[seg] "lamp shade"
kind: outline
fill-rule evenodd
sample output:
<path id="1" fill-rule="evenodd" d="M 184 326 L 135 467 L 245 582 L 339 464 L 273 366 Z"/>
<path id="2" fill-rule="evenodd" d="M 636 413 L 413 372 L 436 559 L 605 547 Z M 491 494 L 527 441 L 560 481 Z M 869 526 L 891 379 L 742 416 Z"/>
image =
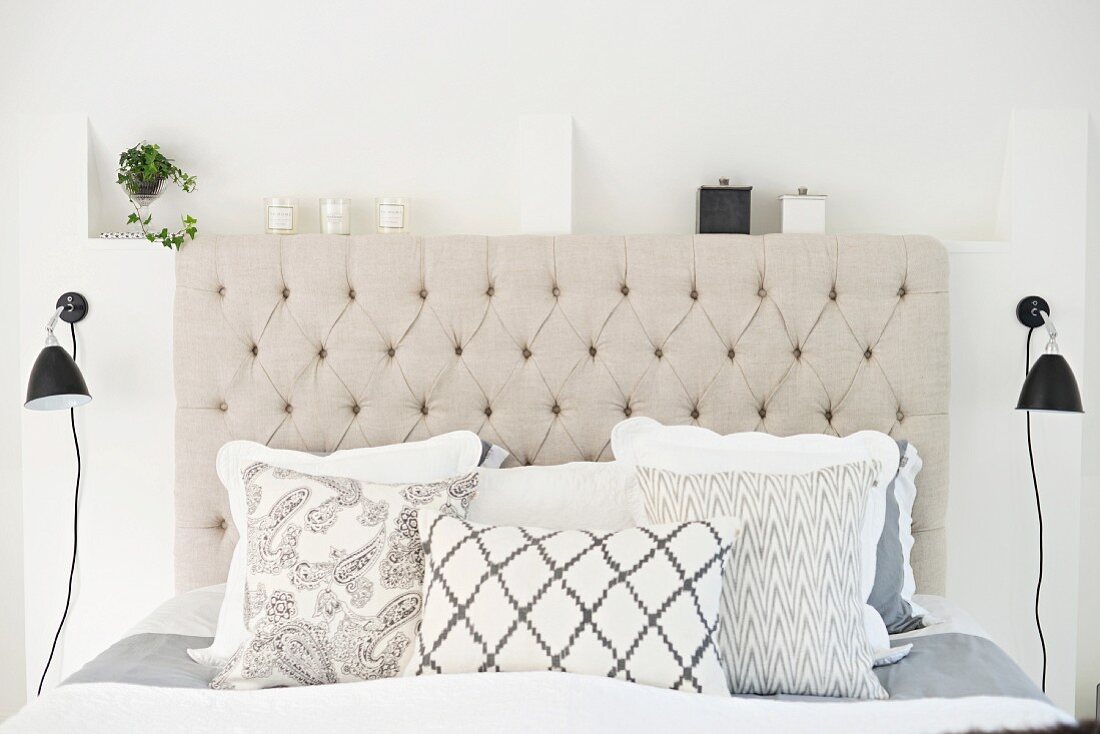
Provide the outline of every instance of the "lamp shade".
<path id="1" fill-rule="evenodd" d="M 56 344 L 44 346 L 35 362 L 30 374 L 25 405 L 27 409 L 42 411 L 70 409 L 87 404 L 91 399 L 88 389 L 78 365 L 64 348 Z"/>
<path id="2" fill-rule="evenodd" d="M 1083 413 L 1081 397 L 1076 379 L 1067 361 L 1062 355 L 1054 353 L 1044 353 L 1036 361 L 1028 373 L 1021 390 L 1017 406 L 1019 410 L 1068 412 Z"/>

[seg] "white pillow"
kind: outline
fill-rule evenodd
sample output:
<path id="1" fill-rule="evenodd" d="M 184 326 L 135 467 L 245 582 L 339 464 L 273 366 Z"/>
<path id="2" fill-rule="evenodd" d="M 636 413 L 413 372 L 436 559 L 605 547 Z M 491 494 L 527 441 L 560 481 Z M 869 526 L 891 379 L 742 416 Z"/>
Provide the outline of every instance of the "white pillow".
<path id="1" fill-rule="evenodd" d="M 926 624 L 934 621 L 927 611 L 914 601 L 915 587 L 915 579 L 911 563 L 911 551 L 915 541 L 912 531 L 912 513 L 916 495 L 916 478 L 924 465 L 913 443 L 908 442 L 894 482 L 895 497 L 899 507 L 899 537 L 903 555 L 903 567 L 904 577 L 901 593 L 902 599 L 910 605 L 913 617 L 926 617 Z"/>
<path id="2" fill-rule="evenodd" d="M 232 517 L 237 529 L 246 528 L 248 513 L 245 487 L 240 472 L 242 465 L 259 462 L 307 473 L 332 475 L 383 484 L 429 482 L 444 479 L 476 469 L 482 454 L 482 441 L 470 431 L 455 431 L 422 441 L 378 447 L 346 450 L 322 456 L 304 452 L 274 449 L 251 441 L 233 441 L 225 444 L 219 451 L 216 462 L 218 476 L 227 490 Z M 246 568 L 246 543 L 238 542 L 232 557 L 214 642 L 209 648 L 188 650 L 189 656 L 199 664 L 222 667 L 248 637 L 244 618 Z"/>
<path id="3" fill-rule="evenodd" d="M 731 471 L 788 474 L 807 472 L 826 467 L 869 459 L 878 460 L 883 468 L 876 485 L 869 494 L 860 534 L 861 586 L 864 601 L 869 599 L 874 586 L 878 546 L 886 515 L 886 491 L 897 470 L 900 457 L 897 442 L 885 434 L 875 431 L 861 431 L 842 438 L 820 434 L 807 434 L 781 437 L 759 432 L 750 432 L 722 435 L 701 427 L 684 425 L 665 426 L 650 418 L 641 417 L 623 420 L 612 429 L 612 450 L 616 460 L 631 466 L 644 466 L 686 474 L 715 473 Z M 867 638 L 873 649 L 879 649 L 881 618 L 873 607 L 868 606 L 864 615 Z M 635 522 L 642 525 L 649 520 L 646 513 L 635 504 L 631 507 Z"/>
<path id="4" fill-rule="evenodd" d="M 246 621 L 249 637 L 210 683 L 212 689 L 242 690 L 366 681 L 398 676 L 413 656 L 412 646 L 423 610 L 424 558 L 418 524 L 418 512 L 432 509 L 442 516 L 463 518 L 479 481 L 475 472 L 439 481 L 402 484 L 377 484 L 343 477 L 314 475 L 261 463 L 244 464 L 248 486 L 258 498 L 249 505 Z"/>
<path id="5" fill-rule="evenodd" d="M 681 473 L 696 474 L 733 471 L 784 474 L 803 473 L 826 467 L 869 459 L 880 461 L 883 468 L 876 487 L 870 494 L 861 530 L 861 582 L 865 599 L 869 598 L 874 584 L 878 543 L 884 524 L 886 509 L 886 490 L 897 470 L 900 456 L 897 443 L 887 435 L 876 431 L 862 431 L 842 438 L 820 434 L 808 434 L 783 437 L 757 432 L 722 435 L 698 426 L 664 426 L 652 419 L 643 417 L 624 420 L 612 429 L 612 448 L 615 459 L 628 466 L 644 466 Z M 646 522 L 644 511 L 633 518 L 638 525 Z"/>
<path id="6" fill-rule="evenodd" d="M 471 505 L 467 517 L 472 522 L 487 525 L 529 526 L 556 530 L 575 529 L 621 530 L 635 525 L 631 500 L 637 501 L 637 485 L 633 467 L 619 462 L 575 462 L 558 465 L 517 467 L 504 469 L 480 468 L 478 497 Z"/>
<path id="7" fill-rule="evenodd" d="M 614 532 L 481 525 L 422 509 L 418 526 L 424 549 L 424 611 L 417 638 L 418 657 L 406 672 L 421 675 L 487 672 L 555 671 L 602 676 L 670 689 L 724 696 L 728 693 L 718 640 L 723 569 L 741 529 L 740 520 L 730 517 L 626 529 Z"/>

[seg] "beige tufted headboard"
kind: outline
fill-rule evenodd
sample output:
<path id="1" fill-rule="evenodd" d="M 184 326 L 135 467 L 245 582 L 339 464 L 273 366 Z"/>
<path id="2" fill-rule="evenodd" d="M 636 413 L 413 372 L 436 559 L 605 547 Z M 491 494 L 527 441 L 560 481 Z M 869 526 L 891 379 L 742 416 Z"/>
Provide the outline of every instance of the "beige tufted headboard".
<path id="1" fill-rule="evenodd" d="M 187 244 L 178 255 L 175 315 L 176 445 L 176 585 L 181 590 L 223 581 L 237 536 L 213 462 L 222 443 L 241 438 L 313 452 L 414 440 L 456 429 L 470 429 L 508 449 L 519 462 L 540 464 L 609 459 L 609 429 L 626 415 L 648 415 L 667 423 L 694 422 L 721 432 L 747 431 L 848 433 L 873 428 L 916 443 L 924 460 L 914 521 L 917 542 L 912 555 L 919 589 L 929 593 L 943 592 L 948 429 L 947 257 L 941 245 L 928 237 L 769 235 L 497 237 L 319 236 L 212 236 Z"/>

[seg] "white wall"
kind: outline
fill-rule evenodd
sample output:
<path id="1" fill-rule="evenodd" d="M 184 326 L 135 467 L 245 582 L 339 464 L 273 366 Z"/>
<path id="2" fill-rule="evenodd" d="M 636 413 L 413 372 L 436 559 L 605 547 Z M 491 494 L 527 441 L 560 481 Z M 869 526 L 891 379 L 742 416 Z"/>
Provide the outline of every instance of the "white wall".
<path id="1" fill-rule="evenodd" d="M 1024 368 L 1026 329 L 1015 321 L 1014 310 L 1020 297 L 1034 293 L 1048 297 L 1065 356 L 1075 368 L 1088 395 L 1090 366 L 1085 360 L 1086 183 L 1088 119 L 1083 111 L 1017 111 L 1007 157 L 1006 228 L 1012 234 L 1006 247 L 982 254 L 958 254 L 952 257 L 952 457 L 948 587 L 951 596 L 976 613 L 990 632 L 1030 673 L 1040 675 L 1041 653 L 1034 626 L 1032 601 L 1037 570 L 1037 521 L 1026 448 L 1024 415 L 1014 410 Z M 1090 659 L 1096 652 L 1077 647 L 1079 566 L 1089 565 L 1080 555 L 1083 420 L 1075 415 L 1035 413 L 1032 417 L 1036 464 L 1043 498 L 1046 562 L 1041 609 L 1050 661 L 1046 688 L 1058 705 L 1073 708 L 1077 673 L 1077 654 Z M 1043 332 L 1034 333 L 1031 355 L 1038 356 L 1046 343 Z"/>
<path id="2" fill-rule="evenodd" d="M 55 682 L 81 665 L 172 593 L 172 425 L 174 405 L 171 352 L 172 258 L 157 250 L 99 251 L 87 247 L 87 219 L 78 197 L 86 198 L 87 123 L 81 115 L 22 117 L 20 127 L 20 375 L 27 375 L 44 341 L 43 327 L 61 293 L 75 289 L 89 299 L 89 318 L 77 325 L 79 360 L 94 401 L 75 412 L 83 462 L 80 550 L 74 594 L 76 599 L 49 680 Z M 28 694 L 33 694 L 63 607 L 71 545 L 71 519 L 76 463 L 67 413 L 22 411 L 24 551 L 26 562 L 26 659 Z M 69 329 L 62 323 L 56 333 L 62 344 L 71 349 Z"/>
<path id="3" fill-rule="evenodd" d="M 0 343 L 6 346 L 0 350 L 0 517 L 4 518 L 0 528 L 0 588 L 4 589 L 0 609 L 0 721 L 20 707 L 24 700 L 23 551 L 22 522 L 21 430 L 20 417 L 22 400 L 19 355 L 19 264 L 17 238 L 18 194 L 16 121 L 0 94 Z"/>
<path id="4" fill-rule="evenodd" d="M 723 175 L 754 185 L 754 232 L 774 231 L 779 221 L 774 197 L 802 185 L 830 194 L 830 227 L 836 231 L 922 232 L 950 239 L 992 239 L 1013 108 L 1053 107 L 1100 111 L 1099 7 L 1087 1 L 860 2 L 708 3 L 604 2 L 337 3 L 195 2 L 184 6 L 115 1 L 82 6 L 56 1 L 4 5 L 0 26 L 0 100 L 13 99 L 20 114 L 87 113 L 103 208 L 93 211 L 91 227 L 117 226 L 125 205 L 109 181 L 117 152 L 143 138 L 162 143 L 200 182 L 195 195 L 170 195 L 154 209 L 162 217 L 186 207 L 208 232 L 258 232 L 262 196 L 288 194 L 304 198 L 307 230 L 316 230 L 315 197 L 346 194 L 362 206 L 372 195 L 395 192 L 414 197 L 413 225 L 417 232 L 512 232 L 520 222 L 516 121 L 525 114 L 562 113 L 574 116 L 573 223 L 577 232 L 686 232 L 692 229 L 695 187 Z M 33 221 L 21 221 L 21 376 L 38 348 L 42 312 L 63 289 L 85 289 L 93 314 L 82 326 L 82 361 L 96 400 L 81 416 L 88 461 L 80 594 L 61 666 L 70 672 L 170 591 L 172 409 L 169 306 L 172 281 L 170 253 L 89 251 L 83 212 L 55 211 L 32 201 Z M 1012 320 L 1012 306 L 1027 290 L 1040 289 L 1054 303 L 1068 356 L 1084 365 L 1084 247 L 1081 239 L 1052 241 L 1032 231 L 1004 252 L 953 256 L 954 395 L 950 589 L 1031 672 L 1038 674 L 1030 611 L 1035 547 L 1019 417 L 1010 410 L 1022 365 L 1022 330 Z M 71 475 L 66 421 L 57 415 L 23 417 L 24 463 L 28 560 L 28 670 L 40 665 L 63 593 L 66 529 L 51 519 L 66 508 Z M 1094 643 L 1075 663 L 1072 651 L 1079 577 L 1083 619 L 1100 611 L 1091 557 L 1078 564 L 1076 534 L 1064 533 L 1057 571 L 1048 585 L 1048 615 L 1056 631 L 1057 701 L 1072 707 L 1075 667 L 1082 692 L 1100 678 L 1100 651 Z M 1079 450 L 1056 441 L 1082 427 L 1036 423 L 1052 518 L 1064 532 L 1078 501 L 1080 473 L 1067 501 L 1056 492 Z M 37 186 L 82 175 L 50 152 L 34 150 L 23 159 L 38 172 Z M 151 55 L 142 39 L 150 27 L 163 29 L 181 44 Z M 1094 186 L 1087 201 L 1093 246 L 1100 206 Z M 1094 527 L 1099 506 L 1087 496 L 1079 522 Z M 0 267 L 11 267 L 14 249 L 8 231 Z M 970 531 L 982 518 L 980 544 Z"/>
<path id="5" fill-rule="evenodd" d="M 1097 572 L 1097 562 L 1100 557 L 1100 534 L 1096 530 L 1100 512 L 1100 451 L 1096 450 L 1100 443 L 1100 390 L 1093 388 L 1084 394 L 1086 415 L 1083 444 L 1083 478 L 1081 508 L 1081 563 L 1079 571 L 1081 593 L 1078 624 L 1080 657 L 1078 663 L 1078 711 L 1099 718 L 1095 706 L 1100 675 L 1100 594 L 1100 579 Z M 1100 289 L 1094 285 L 1100 281 L 1100 253 L 1097 249 L 1100 238 L 1100 217 L 1097 213 L 1096 202 L 1100 192 L 1100 127 L 1094 115 L 1090 131 L 1088 197 L 1092 204 L 1088 224 L 1088 241 L 1090 245 L 1086 268 L 1086 280 L 1094 286 L 1086 290 L 1086 309 L 1090 325 L 1086 331 L 1085 352 L 1093 375 L 1100 366 L 1100 329 L 1097 321 L 1100 317 Z"/>

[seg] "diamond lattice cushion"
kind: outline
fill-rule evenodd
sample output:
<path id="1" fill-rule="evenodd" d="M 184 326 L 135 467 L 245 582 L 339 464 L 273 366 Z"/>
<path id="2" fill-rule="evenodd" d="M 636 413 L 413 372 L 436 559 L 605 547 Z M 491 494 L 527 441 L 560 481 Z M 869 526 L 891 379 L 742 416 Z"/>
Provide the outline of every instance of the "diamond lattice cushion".
<path id="1" fill-rule="evenodd" d="M 431 483 L 399 485 L 372 484 L 348 478 L 311 475 L 258 462 L 241 469 L 248 500 L 246 599 L 244 613 L 249 636 L 211 683 L 211 688 L 250 689 L 359 681 L 398 676 L 412 656 L 412 643 L 423 606 L 422 588 L 424 563 L 418 527 L 418 510 L 425 508 L 462 518 L 477 488 L 477 473 Z"/>
<path id="2" fill-rule="evenodd" d="M 873 653 L 864 630 L 864 607 L 861 587 L 859 534 L 868 492 L 878 478 L 881 463 L 869 460 L 795 474 L 771 474 L 743 472 L 686 475 L 645 467 L 637 469 L 648 516 L 652 522 L 674 522 L 735 514 L 744 524 L 743 535 L 725 570 L 722 597 L 722 654 L 732 694 L 788 694 L 878 699 L 888 697 L 872 671 Z"/>
<path id="3" fill-rule="evenodd" d="M 479 525 L 424 511 L 420 524 L 425 551 L 425 611 L 418 640 L 420 658 L 416 674 L 481 672 L 560 671 L 604 676 L 672 689 L 713 694 L 727 693 L 717 642 L 719 601 L 723 566 L 741 526 L 734 517 L 670 525 L 636 527 L 612 533 Z"/>

